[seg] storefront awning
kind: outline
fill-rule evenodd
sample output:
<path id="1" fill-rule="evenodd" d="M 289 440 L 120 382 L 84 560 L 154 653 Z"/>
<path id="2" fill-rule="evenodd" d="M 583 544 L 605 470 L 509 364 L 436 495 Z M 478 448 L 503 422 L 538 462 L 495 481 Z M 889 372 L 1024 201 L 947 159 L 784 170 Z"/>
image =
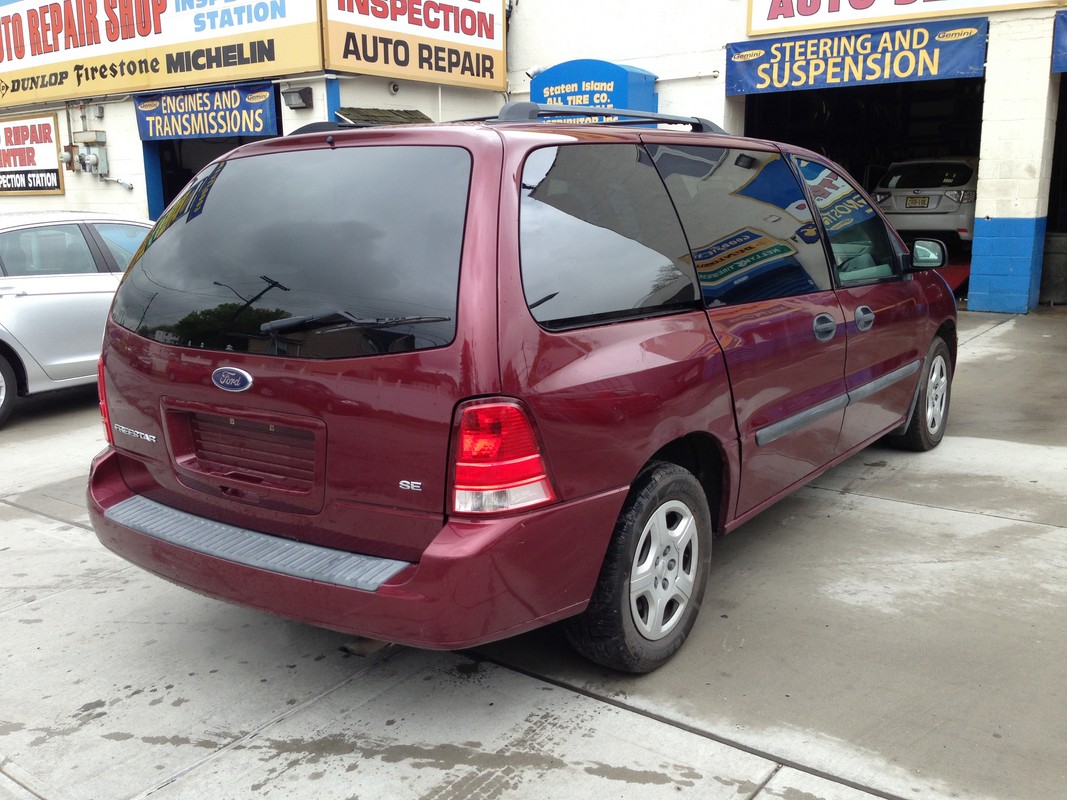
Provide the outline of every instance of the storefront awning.
<path id="1" fill-rule="evenodd" d="M 338 122 L 348 122 L 360 125 L 394 125 L 432 122 L 433 120 L 418 110 L 407 110 L 345 107 L 337 110 L 335 114 Z"/>

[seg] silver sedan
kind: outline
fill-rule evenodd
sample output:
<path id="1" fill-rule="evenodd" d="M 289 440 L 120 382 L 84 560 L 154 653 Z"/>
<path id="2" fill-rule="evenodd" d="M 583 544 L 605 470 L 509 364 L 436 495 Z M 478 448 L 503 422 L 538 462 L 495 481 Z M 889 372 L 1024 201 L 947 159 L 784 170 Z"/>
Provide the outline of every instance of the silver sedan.
<path id="1" fill-rule="evenodd" d="M 0 212 L 0 426 L 7 419 L 19 397 L 95 382 L 105 320 L 120 277 L 152 226 L 149 220 L 82 212 Z"/>

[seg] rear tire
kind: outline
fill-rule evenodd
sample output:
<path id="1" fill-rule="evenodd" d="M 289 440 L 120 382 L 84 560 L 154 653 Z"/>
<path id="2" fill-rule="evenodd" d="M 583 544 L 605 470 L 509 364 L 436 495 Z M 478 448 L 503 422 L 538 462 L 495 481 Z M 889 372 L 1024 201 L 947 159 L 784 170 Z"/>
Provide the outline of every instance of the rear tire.
<path id="1" fill-rule="evenodd" d="M 943 438 L 948 421 L 951 391 L 952 369 L 950 353 L 944 340 L 939 337 L 933 340 L 927 354 L 921 376 L 917 401 L 907 428 L 898 440 L 902 447 L 915 451 L 927 451 L 937 446 Z"/>
<path id="2" fill-rule="evenodd" d="M 710 566 L 712 527 L 708 503 L 702 486 L 690 472 L 675 464 L 657 462 L 644 471 L 635 483 L 619 517 L 590 604 L 582 614 L 565 622 L 564 631 L 572 646 L 585 657 L 601 665 L 624 672 L 647 673 L 666 663 L 685 641 L 697 617 L 704 594 Z"/>
<path id="3" fill-rule="evenodd" d="M 18 397 L 18 389 L 14 370 L 6 358 L 0 354 L 0 425 L 4 424 L 13 409 Z"/>

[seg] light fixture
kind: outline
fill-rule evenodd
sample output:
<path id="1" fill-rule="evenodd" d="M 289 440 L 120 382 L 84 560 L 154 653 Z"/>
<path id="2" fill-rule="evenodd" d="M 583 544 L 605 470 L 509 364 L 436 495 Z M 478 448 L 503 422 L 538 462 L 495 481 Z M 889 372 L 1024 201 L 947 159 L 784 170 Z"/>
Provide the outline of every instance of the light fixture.
<path id="1" fill-rule="evenodd" d="M 312 108 L 312 87 L 304 86 L 302 87 L 295 87 L 282 90 L 281 95 L 287 108 L 294 109 Z"/>

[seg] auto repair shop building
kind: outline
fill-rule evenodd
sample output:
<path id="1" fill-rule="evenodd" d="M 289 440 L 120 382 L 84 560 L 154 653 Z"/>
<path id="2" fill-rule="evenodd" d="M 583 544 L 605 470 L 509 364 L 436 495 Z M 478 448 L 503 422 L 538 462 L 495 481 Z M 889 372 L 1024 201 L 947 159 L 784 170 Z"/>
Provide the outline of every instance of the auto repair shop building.
<path id="1" fill-rule="evenodd" d="M 423 121 L 494 114 L 502 103 L 506 82 L 506 0 L 416 0 L 386 3 L 381 0 L 67 0 L 0 0 L 0 211 L 20 209 L 82 209 L 157 217 L 197 171 L 222 153 L 253 139 L 289 133 L 307 123 L 343 117 L 359 122 Z"/>
<path id="2" fill-rule="evenodd" d="M 596 64 L 623 69 L 640 98 L 661 112 L 715 119 L 729 131 L 799 143 L 839 161 L 870 189 L 889 163 L 914 157 L 980 157 L 975 230 L 970 262 L 969 309 L 1019 313 L 1043 302 L 1066 302 L 1067 222 L 1067 125 L 1060 112 L 1060 71 L 1067 69 L 1067 32 L 1054 2 L 980 0 L 615 0 L 610 4 L 556 0 L 232 0 L 16 0 L 0 6 L 0 207 L 88 208 L 157 215 L 194 172 L 219 154 L 251 138 L 288 133 L 308 122 L 346 116 L 357 121 L 451 119 L 491 114 L 507 99 L 526 99 L 540 76 L 564 65 L 594 66 L 594 73 L 557 86 L 553 102 L 610 103 Z"/>

